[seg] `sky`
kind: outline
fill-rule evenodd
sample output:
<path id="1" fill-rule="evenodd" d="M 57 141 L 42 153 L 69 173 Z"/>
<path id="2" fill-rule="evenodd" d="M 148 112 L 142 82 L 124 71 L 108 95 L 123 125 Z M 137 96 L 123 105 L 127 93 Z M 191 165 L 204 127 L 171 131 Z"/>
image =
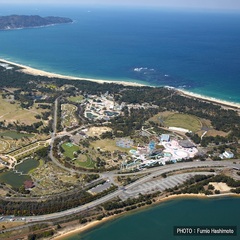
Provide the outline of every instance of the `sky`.
<path id="1" fill-rule="evenodd" d="M 37 5 L 44 4 L 53 4 L 62 5 L 67 4 L 67 5 L 71 4 L 86 5 L 107 5 L 136 6 L 151 6 L 173 8 L 185 8 L 208 9 L 216 9 L 235 10 L 240 11 L 240 0 L 0 0 L 0 4 L 39 4 Z"/>

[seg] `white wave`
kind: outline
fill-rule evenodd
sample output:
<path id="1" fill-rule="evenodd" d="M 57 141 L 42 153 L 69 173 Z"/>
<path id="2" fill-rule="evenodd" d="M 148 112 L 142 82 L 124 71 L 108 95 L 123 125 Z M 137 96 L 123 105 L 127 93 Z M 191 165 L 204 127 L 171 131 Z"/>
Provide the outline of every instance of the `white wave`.
<path id="1" fill-rule="evenodd" d="M 148 70 L 148 68 L 146 67 L 141 67 L 139 68 L 134 68 L 134 71 L 137 72 L 141 72 L 143 70 Z"/>

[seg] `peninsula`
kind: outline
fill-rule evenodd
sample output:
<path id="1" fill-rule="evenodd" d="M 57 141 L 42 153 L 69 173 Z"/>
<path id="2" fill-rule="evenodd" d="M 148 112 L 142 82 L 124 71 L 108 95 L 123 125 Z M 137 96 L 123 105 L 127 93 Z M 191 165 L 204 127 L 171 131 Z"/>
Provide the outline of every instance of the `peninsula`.
<path id="1" fill-rule="evenodd" d="M 26 28 L 39 27 L 52 25 L 56 24 L 71 23 L 74 21 L 72 19 L 63 17 L 55 17 L 51 16 L 47 17 L 43 17 L 36 15 L 26 16 L 28 15 L 12 15 L 8 16 L 0 16 L 0 30 L 9 30 L 13 29 Z"/>

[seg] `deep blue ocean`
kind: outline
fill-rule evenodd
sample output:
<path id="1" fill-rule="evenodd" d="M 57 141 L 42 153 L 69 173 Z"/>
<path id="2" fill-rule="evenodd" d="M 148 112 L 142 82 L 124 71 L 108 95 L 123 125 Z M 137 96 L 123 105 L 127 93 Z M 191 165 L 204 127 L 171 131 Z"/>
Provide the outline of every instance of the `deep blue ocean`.
<path id="1" fill-rule="evenodd" d="M 44 70 L 73 76 L 138 82 L 142 82 L 148 85 L 161 86 L 171 86 L 184 89 L 192 92 L 233 102 L 240 102 L 240 13 L 232 12 L 204 12 L 163 9 L 157 9 L 94 7 L 95 6 L 84 7 L 36 6 L 32 5 L 24 6 L 13 6 L 1 5 L 0 15 L 21 14 L 48 16 L 52 15 L 72 18 L 75 23 L 47 27 L 5 31 L 0 31 L 0 57 L 8 60 Z"/>

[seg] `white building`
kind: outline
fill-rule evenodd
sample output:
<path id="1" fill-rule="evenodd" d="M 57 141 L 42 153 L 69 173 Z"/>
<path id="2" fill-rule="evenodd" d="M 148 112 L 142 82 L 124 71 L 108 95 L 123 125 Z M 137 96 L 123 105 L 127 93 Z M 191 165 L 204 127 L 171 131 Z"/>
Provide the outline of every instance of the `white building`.
<path id="1" fill-rule="evenodd" d="M 176 127 L 169 127 L 169 130 L 181 132 L 185 133 L 192 132 L 189 130 L 184 128 Z"/>
<path id="2" fill-rule="evenodd" d="M 220 157 L 222 159 L 226 158 L 229 159 L 234 157 L 234 154 L 230 151 L 226 151 L 218 157 Z"/>
<path id="3" fill-rule="evenodd" d="M 160 138 L 160 141 L 163 142 L 169 142 L 170 140 L 170 135 L 166 134 L 162 134 Z"/>

